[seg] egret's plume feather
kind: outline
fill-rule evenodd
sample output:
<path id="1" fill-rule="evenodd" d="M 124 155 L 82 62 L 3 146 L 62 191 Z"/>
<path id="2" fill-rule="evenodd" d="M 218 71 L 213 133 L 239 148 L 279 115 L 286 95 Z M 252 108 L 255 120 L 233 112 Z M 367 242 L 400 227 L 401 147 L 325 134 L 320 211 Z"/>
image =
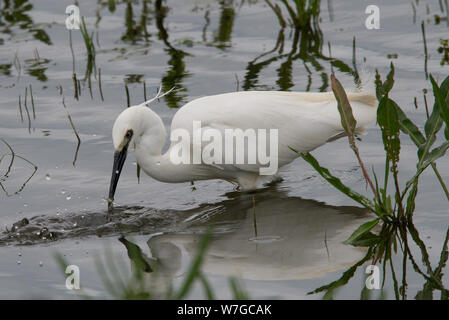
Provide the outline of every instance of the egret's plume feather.
<path id="1" fill-rule="evenodd" d="M 159 99 L 172 92 L 175 88 L 176 87 L 173 87 L 169 90 L 163 93 L 162 92 L 162 85 L 160 85 L 157 93 L 154 97 L 149 100 L 142 103 L 142 105 L 149 106 L 149 104 L 150 104 L 157 99 Z"/>

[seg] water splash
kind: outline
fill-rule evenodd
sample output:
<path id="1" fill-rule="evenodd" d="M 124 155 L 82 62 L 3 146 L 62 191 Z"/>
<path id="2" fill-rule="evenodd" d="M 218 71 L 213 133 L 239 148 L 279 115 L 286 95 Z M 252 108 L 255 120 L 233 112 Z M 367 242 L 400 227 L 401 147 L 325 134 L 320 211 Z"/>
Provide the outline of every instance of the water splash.
<path id="1" fill-rule="evenodd" d="M 11 228 L 0 233 L 0 246 L 9 245 L 35 245 L 65 239 L 95 236 L 99 237 L 119 235 L 134 233 L 142 234 L 151 233 L 157 231 L 174 231 L 179 229 L 182 225 L 186 217 L 186 213 L 182 211 L 159 210 L 135 206 L 136 207 L 120 207 L 116 208 L 113 214 L 102 212 L 62 213 L 58 215 L 41 215 L 30 218 L 24 218 L 13 224 Z"/>

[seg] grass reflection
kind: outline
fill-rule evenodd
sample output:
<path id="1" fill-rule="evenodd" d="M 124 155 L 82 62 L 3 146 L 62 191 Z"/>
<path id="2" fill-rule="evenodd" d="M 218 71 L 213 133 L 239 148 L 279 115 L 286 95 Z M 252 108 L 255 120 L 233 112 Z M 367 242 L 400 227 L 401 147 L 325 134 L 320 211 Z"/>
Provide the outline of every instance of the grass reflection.
<path id="1" fill-rule="evenodd" d="M 42 29 L 36 26 L 29 14 L 33 7 L 33 6 L 28 0 L 2 0 L 0 3 L 0 32 L 6 34 L 10 34 L 11 36 L 17 32 L 17 30 L 25 30 L 33 36 L 33 38 L 48 45 L 53 44 L 48 34 Z"/>
<path id="2" fill-rule="evenodd" d="M 293 63 L 298 60 L 301 61 L 304 69 L 308 73 L 305 91 L 310 91 L 312 84 L 312 76 L 318 73 L 321 80 L 319 91 L 326 91 L 329 86 L 329 79 L 323 63 L 330 63 L 331 66 L 344 73 L 350 74 L 356 77 L 356 72 L 350 68 L 347 64 L 340 60 L 331 58 L 323 53 L 323 35 L 319 25 L 320 6 L 321 0 L 305 1 L 298 0 L 290 1 L 283 0 L 278 4 L 268 0 L 264 0 L 268 5 L 277 18 L 279 26 L 279 30 L 275 46 L 270 50 L 261 54 L 248 63 L 246 75 L 242 86 L 244 90 L 249 90 L 258 86 L 258 79 L 262 70 L 276 62 L 280 64 L 277 69 L 278 79 L 276 82 L 280 90 L 288 90 L 294 86 L 293 77 Z M 285 32 L 290 28 L 292 43 L 290 49 L 286 50 L 286 39 Z"/>

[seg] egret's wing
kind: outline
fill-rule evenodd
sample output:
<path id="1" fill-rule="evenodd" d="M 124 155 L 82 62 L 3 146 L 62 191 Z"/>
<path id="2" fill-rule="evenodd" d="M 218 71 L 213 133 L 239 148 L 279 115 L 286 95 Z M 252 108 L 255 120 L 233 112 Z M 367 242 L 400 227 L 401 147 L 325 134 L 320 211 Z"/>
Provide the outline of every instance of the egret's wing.
<path id="1" fill-rule="evenodd" d="M 189 102 L 176 113 L 172 122 L 172 130 L 180 128 L 187 129 L 191 134 L 196 130 L 193 125 L 194 121 L 201 121 L 202 130 L 207 127 L 219 130 L 224 137 L 226 129 L 255 129 L 274 129 L 278 130 L 278 163 L 280 167 L 294 160 L 298 155 L 290 149 L 290 147 L 300 152 L 308 152 L 339 136 L 343 131 L 340 116 L 333 93 L 305 93 L 270 91 L 246 91 L 205 97 Z M 374 120 L 376 116 L 376 99 L 373 95 L 364 93 L 348 93 L 358 129 Z M 252 171 L 258 171 L 260 165 L 245 165 L 233 165 L 241 170 Z"/>

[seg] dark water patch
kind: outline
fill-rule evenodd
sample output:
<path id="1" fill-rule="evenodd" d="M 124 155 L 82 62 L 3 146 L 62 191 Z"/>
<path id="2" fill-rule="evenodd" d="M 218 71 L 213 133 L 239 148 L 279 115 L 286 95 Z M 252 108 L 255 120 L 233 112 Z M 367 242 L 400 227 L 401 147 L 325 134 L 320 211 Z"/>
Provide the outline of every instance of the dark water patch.
<path id="1" fill-rule="evenodd" d="M 25 218 L 14 223 L 11 228 L 4 231 L 0 234 L 0 246 L 11 245 L 33 245 L 52 242 L 59 240 L 95 236 L 99 237 L 116 235 L 139 234 L 146 234 L 158 231 L 174 231 L 182 225 L 182 221 L 187 217 L 181 212 L 176 212 L 140 207 L 117 207 L 112 215 L 105 212 L 97 212 L 75 213 L 51 215 L 41 215 L 35 216 L 29 219 Z"/>

